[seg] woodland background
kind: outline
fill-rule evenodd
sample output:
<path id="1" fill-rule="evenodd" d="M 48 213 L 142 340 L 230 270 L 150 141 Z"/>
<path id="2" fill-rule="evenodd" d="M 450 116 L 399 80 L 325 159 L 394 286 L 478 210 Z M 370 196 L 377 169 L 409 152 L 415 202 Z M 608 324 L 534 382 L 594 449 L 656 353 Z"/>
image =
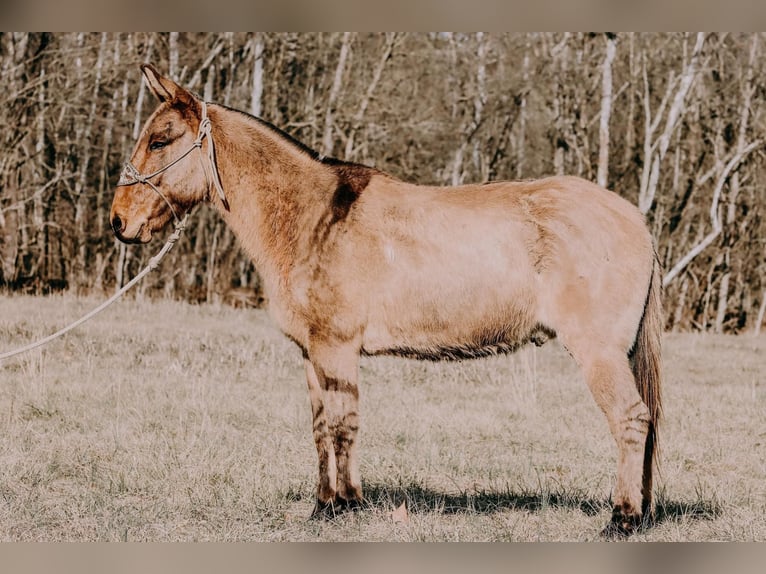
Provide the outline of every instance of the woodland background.
<path id="1" fill-rule="evenodd" d="M 636 204 L 646 215 L 663 264 L 667 329 L 725 332 L 760 331 L 766 307 L 766 236 L 764 174 L 766 38 L 763 34 L 409 33 L 1 33 L 0 48 L 0 289 L 37 294 L 60 290 L 83 294 L 114 292 L 141 269 L 159 246 L 125 246 L 114 239 L 107 221 L 114 186 L 145 119 L 156 105 L 142 83 L 138 65 L 147 61 L 206 98 L 259 115 L 323 154 L 373 165 L 403 179 L 424 184 L 448 184 L 573 174 L 604 184 Z M 259 275 L 216 213 L 202 207 L 162 267 L 136 287 L 142 295 L 201 301 L 258 304 Z"/>

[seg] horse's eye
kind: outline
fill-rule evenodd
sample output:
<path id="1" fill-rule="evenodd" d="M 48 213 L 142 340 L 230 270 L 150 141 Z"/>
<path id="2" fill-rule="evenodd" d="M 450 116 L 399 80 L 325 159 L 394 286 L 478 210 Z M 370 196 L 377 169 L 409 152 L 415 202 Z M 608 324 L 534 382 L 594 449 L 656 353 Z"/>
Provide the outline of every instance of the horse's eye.
<path id="1" fill-rule="evenodd" d="M 167 142 L 163 141 L 153 141 L 149 146 L 150 151 L 155 151 L 164 148 L 167 144 Z"/>

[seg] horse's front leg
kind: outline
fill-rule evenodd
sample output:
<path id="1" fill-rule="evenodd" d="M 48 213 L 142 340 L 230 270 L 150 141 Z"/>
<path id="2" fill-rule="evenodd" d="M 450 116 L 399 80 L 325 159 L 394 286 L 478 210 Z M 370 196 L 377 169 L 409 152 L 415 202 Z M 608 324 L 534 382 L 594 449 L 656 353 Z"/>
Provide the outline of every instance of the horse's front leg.
<path id="1" fill-rule="evenodd" d="M 306 373 L 313 416 L 313 433 L 319 460 L 319 478 L 314 516 L 332 516 L 337 512 L 358 506 L 362 499 L 362 490 L 357 458 L 357 435 L 359 426 L 357 374 L 358 370 L 358 353 L 356 349 L 315 344 L 305 360 Z"/>

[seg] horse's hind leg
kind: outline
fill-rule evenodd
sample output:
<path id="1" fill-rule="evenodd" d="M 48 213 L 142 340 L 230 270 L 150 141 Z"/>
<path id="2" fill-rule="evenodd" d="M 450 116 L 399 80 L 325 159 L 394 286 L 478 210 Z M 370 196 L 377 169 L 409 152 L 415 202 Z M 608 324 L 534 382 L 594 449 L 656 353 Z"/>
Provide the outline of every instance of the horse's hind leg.
<path id="1" fill-rule="evenodd" d="M 617 444 L 618 452 L 617 478 L 613 498 L 614 505 L 611 521 L 603 533 L 608 536 L 629 534 L 640 525 L 645 505 L 644 469 L 646 441 L 651 420 L 649 410 L 639 395 L 627 355 L 619 350 L 609 353 L 602 348 L 584 356 L 577 357 L 582 365 L 588 385 L 598 405 L 605 414 L 612 434 Z"/>
<path id="2" fill-rule="evenodd" d="M 358 356 L 349 350 L 342 350 L 320 347 L 313 350 L 311 358 L 305 360 L 306 373 L 313 416 L 313 432 L 319 460 L 319 478 L 314 516 L 332 516 L 337 512 L 358 506 L 362 499 L 362 492 L 357 453 L 357 433 L 359 427 L 357 373 Z"/>

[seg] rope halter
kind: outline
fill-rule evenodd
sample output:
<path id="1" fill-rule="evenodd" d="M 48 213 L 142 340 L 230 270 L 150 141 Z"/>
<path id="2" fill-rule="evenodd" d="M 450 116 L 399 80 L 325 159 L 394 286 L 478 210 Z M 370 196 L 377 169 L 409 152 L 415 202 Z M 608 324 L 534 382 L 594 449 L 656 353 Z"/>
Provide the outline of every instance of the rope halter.
<path id="1" fill-rule="evenodd" d="M 174 207 L 168 199 L 151 180 L 181 161 L 195 149 L 199 149 L 202 154 L 202 140 L 207 136 L 208 140 L 207 153 L 214 186 L 226 210 L 230 208 L 225 197 L 215 161 L 215 150 L 211 127 L 211 122 L 207 114 L 207 103 L 202 100 L 202 117 L 199 125 L 197 137 L 188 150 L 174 160 L 157 170 L 147 175 L 141 174 L 135 166 L 128 160 L 121 173 L 117 186 L 129 186 L 137 184 L 146 184 L 167 204 L 177 225 L 181 221 Z M 210 183 L 204 164 L 204 153 L 200 157 L 209 193 Z"/>

